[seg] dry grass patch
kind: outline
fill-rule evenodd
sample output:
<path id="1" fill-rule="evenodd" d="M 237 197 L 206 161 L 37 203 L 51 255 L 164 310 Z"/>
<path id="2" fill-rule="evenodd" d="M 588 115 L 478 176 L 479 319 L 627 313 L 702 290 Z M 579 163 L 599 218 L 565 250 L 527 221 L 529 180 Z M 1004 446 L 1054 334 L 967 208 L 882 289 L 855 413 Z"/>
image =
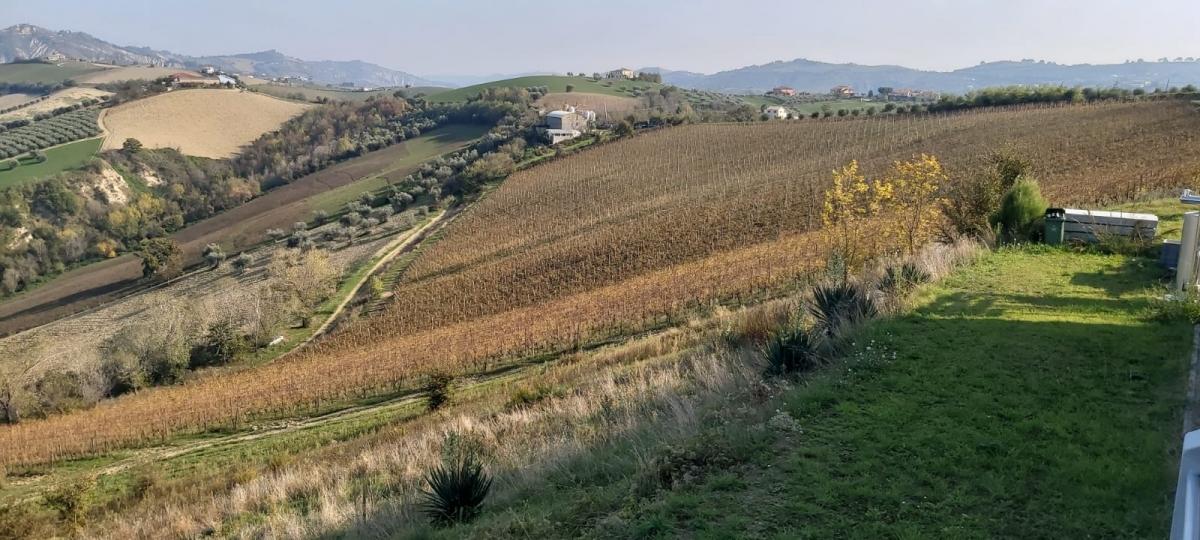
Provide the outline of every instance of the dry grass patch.
<path id="1" fill-rule="evenodd" d="M 135 138 L 150 148 L 179 148 L 184 154 L 214 158 L 230 157 L 262 134 L 276 129 L 285 121 L 303 112 L 309 105 L 291 102 L 256 93 L 219 89 L 195 89 L 174 91 L 121 105 L 107 111 L 103 118 L 103 124 L 109 133 L 103 149 L 119 149 L 126 138 Z"/>
<path id="2" fill-rule="evenodd" d="M 606 111 L 610 116 L 627 114 L 639 107 L 639 100 L 635 98 L 600 94 L 572 92 L 568 93 L 550 93 L 538 100 L 537 105 L 551 109 L 562 109 L 568 106 L 574 106 L 579 109 L 594 110 L 602 119 Z"/>
<path id="3" fill-rule="evenodd" d="M 77 104 L 87 99 L 99 99 L 112 94 L 111 92 L 87 87 L 71 87 L 55 92 L 47 99 L 0 116 L 0 120 L 12 120 L 22 118 L 31 118 L 40 113 L 48 113 L 56 109 Z M 12 105 L 3 105 L 3 100 L 10 96 L 1 96 L 0 101 L 0 109 Z M 34 99 L 38 96 L 27 96 L 22 102 Z"/>
<path id="4" fill-rule="evenodd" d="M 152 80 L 157 79 L 181 72 L 195 74 L 194 72 L 177 68 L 145 66 L 123 66 L 96 72 L 79 78 L 77 82 L 81 84 L 99 84 L 129 80 Z"/>

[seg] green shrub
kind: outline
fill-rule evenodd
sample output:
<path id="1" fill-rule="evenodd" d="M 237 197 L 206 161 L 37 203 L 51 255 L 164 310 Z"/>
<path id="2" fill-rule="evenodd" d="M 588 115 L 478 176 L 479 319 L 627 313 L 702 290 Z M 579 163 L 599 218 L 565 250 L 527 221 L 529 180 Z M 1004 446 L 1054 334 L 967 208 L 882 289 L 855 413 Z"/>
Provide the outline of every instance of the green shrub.
<path id="1" fill-rule="evenodd" d="M 517 389 L 510 398 L 507 407 L 509 410 L 528 407 L 547 399 L 551 398 L 560 397 L 567 394 L 562 388 L 544 384 L 538 384 L 532 387 L 526 386 L 522 386 Z"/>
<path id="2" fill-rule="evenodd" d="M 95 486 L 95 479 L 85 478 L 74 482 L 62 485 L 45 494 L 44 498 L 46 506 L 58 512 L 59 516 L 62 521 L 70 524 L 75 527 L 82 525 L 92 498 L 92 492 Z"/>
<path id="3" fill-rule="evenodd" d="M 204 337 L 191 349 L 189 357 L 189 367 L 193 369 L 201 367 L 224 365 L 235 361 L 247 348 L 246 341 L 239 329 L 231 320 L 218 320 L 209 327 Z"/>
<path id="4" fill-rule="evenodd" d="M 469 521 L 478 515 L 489 492 L 493 479 L 483 470 L 483 466 L 476 456 L 469 454 L 442 464 L 427 474 L 426 481 L 428 488 L 422 492 L 423 503 L 422 508 L 431 522 L 437 525 L 447 525 Z"/>
<path id="5" fill-rule="evenodd" d="M 890 295 L 905 294 L 920 284 L 927 283 L 931 279 L 929 274 L 912 262 L 908 261 L 896 266 L 889 266 L 880 280 L 878 287 L 880 291 Z"/>
<path id="6" fill-rule="evenodd" d="M 829 340 L 838 340 L 854 326 L 877 315 L 878 311 L 870 292 L 866 287 L 855 283 L 841 283 L 830 285 L 818 285 L 813 288 L 811 301 L 807 304 L 807 309 L 814 322 L 813 331 Z"/>
<path id="7" fill-rule="evenodd" d="M 105 390 L 105 395 L 109 397 L 115 397 L 144 387 L 146 383 L 144 373 L 135 354 L 121 350 L 109 350 L 102 362 L 100 368 L 101 376 Z"/>
<path id="8" fill-rule="evenodd" d="M 1037 182 L 1030 178 L 1022 177 L 1017 180 L 1004 196 L 999 209 L 992 220 L 993 226 L 998 226 L 1005 241 L 1014 242 L 1029 241 L 1035 239 L 1038 233 L 1038 227 L 1044 215 L 1048 205 L 1042 196 Z"/>
<path id="9" fill-rule="evenodd" d="M 1165 294 L 1156 295 L 1149 308 L 1149 319 L 1163 321 L 1184 321 L 1194 324 L 1200 324 L 1200 297 L 1195 292 L 1181 293 Z"/>
<path id="10" fill-rule="evenodd" d="M 768 363 L 766 374 L 774 376 L 781 376 L 810 371 L 823 364 L 823 338 L 819 335 L 811 333 L 802 328 L 794 328 L 781 331 L 769 340 L 766 347 L 766 354 Z"/>
<path id="11" fill-rule="evenodd" d="M 430 376 L 429 383 L 426 388 L 428 395 L 428 409 L 431 411 L 437 410 L 444 406 L 450 400 L 450 387 L 453 381 L 453 377 L 445 373 L 435 373 Z"/>

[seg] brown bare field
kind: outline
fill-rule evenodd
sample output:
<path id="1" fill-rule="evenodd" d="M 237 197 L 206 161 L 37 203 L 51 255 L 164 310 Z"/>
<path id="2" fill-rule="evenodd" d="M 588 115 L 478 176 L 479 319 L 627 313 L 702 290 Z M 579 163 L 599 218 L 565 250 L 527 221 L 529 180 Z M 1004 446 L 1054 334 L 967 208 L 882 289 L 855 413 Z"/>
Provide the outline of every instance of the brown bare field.
<path id="1" fill-rule="evenodd" d="M 562 109 L 567 106 L 574 106 L 579 109 L 594 110 L 602 119 L 606 112 L 611 115 L 619 114 L 623 115 L 634 110 L 640 106 L 637 98 L 599 94 L 570 92 L 572 93 L 549 93 L 538 100 L 537 105 L 551 109 Z"/>
<path id="2" fill-rule="evenodd" d="M 37 114 L 52 111 L 59 108 L 74 105 L 86 99 L 98 99 L 112 94 L 111 92 L 87 87 L 70 87 L 55 92 L 47 99 L 0 116 L 0 120 L 10 120 L 22 118 L 31 118 Z M 0 101 L 4 100 L 0 96 Z"/>
<path id="3" fill-rule="evenodd" d="M 92 85 L 129 80 L 152 80 L 168 76 L 180 72 L 198 75 L 196 72 L 179 68 L 144 66 L 121 66 L 99 71 L 82 76 L 76 81 L 80 84 Z"/>
<path id="4" fill-rule="evenodd" d="M 36 96 L 26 94 L 15 93 L 11 94 L 0 95 L 0 109 L 16 106 L 31 100 L 35 98 Z"/>
<path id="5" fill-rule="evenodd" d="M 1187 102 L 1167 101 L 980 111 L 946 116 L 891 116 L 861 120 L 688 126 L 636 136 L 514 175 L 500 189 L 461 216 L 441 241 L 415 261 L 395 291 L 395 301 L 382 315 L 351 325 L 306 351 L 261 368 L 120 398 L 85 411 L 0 429 L 0 463 L 30 463 L 104 451 L 177 432 L 200 430 L 262 413 L 295 414 L 323 402 L 391 391 L 413 384 L 430 371 L 468 372 L 494 367 L 509 355 L 566 347 L 609 335 L 642 329 L 698 306 L 779 292 L 823 267 L 823 247 L 816 241 L 819 204 L 832 170 L 856 158 L 868 173 L 881 171 L 892 161 L 926 152 L 939 156 L 953 179 L 980 169 L 990 152 L 1007 145 L 1030 158 L 1052 204 L 1081 204 L 1122 200 L 1155 190 L 1192 184 L 1200 170 L 1200 115 Z"/>
<path id="6" fill-rule="evenodd" d="M 460 148 L 476 136 L 478 130 L 466 129 L 434 130 L 420 137 L 366 154 L 296 180 L 221 214 L 188 226 L 172 235 L 182 248 L 187 264 L 198 263 L 203 247 L 209 243 L 219 243 L 231 252 L 256 244 L 263 239 L 267 230 L 273 228 L 289 229 L 294 222 L 312 218 L 309 198 L 390 169 L 396 177 L 403 177 L 423 162 L 437 155 Z M 7 335 L 51 322 L 66 315 L 88 309 L 128 294 L 140 286 L 141 270 L 140 261 L 132 255 L 126 255 L 73 270 L 44 285 L 0 304 L 0 335 Z"/>
<path id="7" fill-rule="evenodd" d="M 193 89 L 174 91 L 123 104 L 106 111 L 103 122 L 109 134 L 102 149 L 119 149 L 126 138 L 135 138 L 150 148 L 178 148 L 185 154 L 214 158 L 230 157 L 262 134 L 276 129 L 285 121 L 303 112 L 309 105 L 278 99 L 257 93 L 226 89 Z"/>

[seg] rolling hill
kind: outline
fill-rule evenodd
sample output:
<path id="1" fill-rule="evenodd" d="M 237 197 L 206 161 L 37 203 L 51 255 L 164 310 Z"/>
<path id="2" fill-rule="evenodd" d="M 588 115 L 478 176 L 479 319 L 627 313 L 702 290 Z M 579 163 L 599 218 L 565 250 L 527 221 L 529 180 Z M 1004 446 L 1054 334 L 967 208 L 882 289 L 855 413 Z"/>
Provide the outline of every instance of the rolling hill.
<path id="1" fill-rule="evenodd" d="M 998 61 L 946 72 L 920 70 L 894 65 L 835 64 L 804 59 L 797 59 L 750 66 L 711 74 L 651 68 L 641 70 L 663 74 L 663 82 L 683 87 L 728 92 L 745 92 L 760 93 L 782 85 L 808 92 L 824 93 L 834 86 L 845 84 L 864 91 L 884 86 L 909 88 L 957 93 L 994 86 L 1047 84 L 1073 86 L 1151 88 L 1200 83 L 1200 62 L 1190 61 L 1150 62 L 1134 62 L 1119 64 L 1087 64 L 1071 65 L 1030 61 Z"/>
<path id="2" fill-rule="evenodd" d="M 276 129 L 285 121 L 303 112 L 308 106 L 256 93 L 213 89 L 194 89 L 170 92 L 120 105 L 104 112 L 103 123 L 109 134 L 105 141 L 105 149 L 120 148 L 126 138 L 136 138 L 149 148 L 177 148 L 189 155 L 213 158 L 228 157 L 236 153 L 241 146 L 249 143 L 264 133 Z"/>
<path id="3" fill-rule="evenodd" d="M 832 170 L 858 158 L 866 174 L 876 174 L 895 160 L 929 152 L 941 158 L 953 179 L 983 166 L 990 151 L 1005 144 L 1031 158 L 1048 198 L 1057 203 L 1078 204 L 1122 200 L 1132 195 L 1186 184 L 1200 165 L 1200 150 L 1188 140 L 1200 122 L 1192 105 L 1181 100 L 1080 106 L 987 110 L 946 117 L 918 116 L 841 121 L 695 125 L 643 134 L 516 174 L 453 224 L 442 239 L 418 256 L 396 286 L 394 300 L 383 313 L 351 325 L 282 362 L 172 387 L 157 388 L 119 398 L 99 407 L 0 428 L 0 463 L 34 463 L 138 444 L 152 434 L 201 431 L 249 417 L 291 414 L 329 400 L 362 398 L 403 391 L 436 371 L 463 375 L 491 370 L 529 354 L 576 349 L 582 344 L 644 330 L 713 302 L 771 294 L 825 268 L 818 239 L 821 199 Z"/>
<path id="4" fill-rule="evenodd" d="M 489 82 L 435 93 L 429 96 L 430 100 L 436 102 L 448 102 L 465 101 L 476 96 L 486 88 L 515 88 L 546 87 L 550 93 L 566 93 L 568 85 L 572 86 L 572 92 L 601 94 L 610 96 L 631 97 L 635 95 L 635 91 L 662 87 L 658 84 L 640 81 L 624 80 L 603 80 L 595 81 L 586 77 L 549 76 L 528 76 Z"/>
<path id="5" fill-rule="evenodd" d="M 29 24 L 20 24 L 0 29 L 0 63 L 33 58 L 62 58 L 118 65 L 148 64 L 158 66 L 189 68 L 211 65 L 233 73 L 261 75 L 267 77 L 304 77 L 316 82 L 330 84 L 348 83 L 357 86 L 453 86 L 422 78 L 409 73 L 358 60 L 342 61 L 306 61 L 272 50 L 242 54 L 207 56 L 190 56 L 143 47 L 118 46 L 82 32 L 56 31 Z"/>

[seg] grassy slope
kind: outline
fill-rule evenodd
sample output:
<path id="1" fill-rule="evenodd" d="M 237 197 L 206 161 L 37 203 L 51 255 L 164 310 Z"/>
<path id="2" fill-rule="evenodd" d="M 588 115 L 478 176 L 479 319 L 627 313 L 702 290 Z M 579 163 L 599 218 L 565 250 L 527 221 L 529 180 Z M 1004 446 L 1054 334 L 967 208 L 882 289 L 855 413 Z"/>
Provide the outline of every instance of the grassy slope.
<path id="1" fill-rule="evenodd" d="M 595 83 L 591 78 L 558 76 L 530 76 L 491 82 L 435 93 L 429 96 L 429 100 L 435 102 L 445 102 L 464 101 L 479 94 L 483 89 L 491 87 L 511 87 L 522 88 L 546 85 L 551 93 L 565 92 L 568 84 L 573 85 L 575 92 L 600 94 L 618 96 L 632 96 L 631 90 L 635 88 L 660 88 L 661 84 L 628 80 L 615 81 L 601 80 Z"/>
<path id="2" fill-rule="evenodd" d="M 356 199 L 362 194 L 380 189 L 392 182 L 398 181 L 411 172 L 414 167 L 439 155 L 452 151 L 468 142 L 481 136 L 487 131 L 487 127 L 478 125 L 456 124 L 441 127 L 434 131 L 417 138 L 406 141 L 408 153 L 405 157 L 398 159 L 385 168 L 353 183 L 333 189 L 309 198 L 307 204 L 311 210 L 324 210 L 331 213 L 339 211 L 347 203 Z"/>
<path id="3" fill-rule="evenodd" d="M 17 185 L 48 177 L 61 172 L 83 166 L 98 151 L 103 138 L 99 137 L 77 141 L 52 148 L 45 151 L 47 160 L 41 163 L 25 165 L 21 165 L 9 171 L 0 171 L 0 188 Z"/>
<path id="4" fill-rule="evenodd" d="M 648 456 L 625 445 L 600 450 L 563 469 L 514 507 L 494 508 L 475 526 L 477 534 L 568 536 L 598 530 L 624 537 L 845 537 L 875 538 L 1108 537 L 1164 537 L 1170 517 L 1174 474 L 1190 329 L 1186 324 L 1149 323 L 1141 319 L 1159 271 L 1145 259 L 1034 249 L 998 251 L 926 292 L 914 313 L 871 325 L 858 342 L 856 361 L 826 372 L 766 403 L 796 418 L 801 432 L 785 432 L 713 415 L 703 435 L 666 455 L 681 456 L 691 481 L 641 500 L 636 479 Z"/>
<path id="5" fill-rule="evenodd" d="M 66 62 L 61 65 L 36 63 L 20 64 L 0 64 L 0 82 L 58 83 L 68 79 L 76 78 L 82 75 L 99 71 L 106 69 L 91 64 L 76 62 Z"/>

